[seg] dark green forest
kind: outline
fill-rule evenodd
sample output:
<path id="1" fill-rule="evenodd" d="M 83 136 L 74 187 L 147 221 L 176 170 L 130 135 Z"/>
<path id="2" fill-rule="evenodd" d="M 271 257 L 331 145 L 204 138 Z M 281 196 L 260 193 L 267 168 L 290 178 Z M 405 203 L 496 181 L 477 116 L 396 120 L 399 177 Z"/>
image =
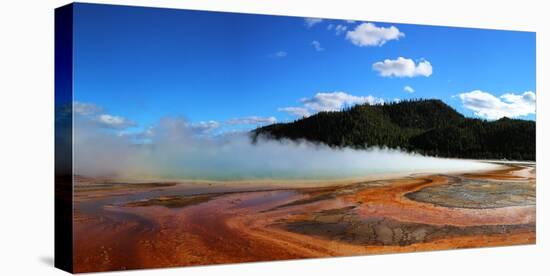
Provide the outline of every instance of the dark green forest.
<path id="1" fill-rule="evenodd" d="M 261 135 L 272 139 L 281 139 L 286 138 L 294 140 L 303 139 L 314 142 L 321 142 L 333 147 L 349 147 L 363 149 L 372 146 L 395 148 L 432 156 L 481 159 L 535 160 L 536 136 L 536 123 L 532 121 L 504 118 L 494 121 L 465 117 L 442 101 L 434 99 L 417 99 L 393 103 L 373 105 L 366 104 L 353 106 L 340 111 L 318 113 L 312 116 L 287 123 L 278 123 L 258 128 L 252 131 L 253 142 Z"/>

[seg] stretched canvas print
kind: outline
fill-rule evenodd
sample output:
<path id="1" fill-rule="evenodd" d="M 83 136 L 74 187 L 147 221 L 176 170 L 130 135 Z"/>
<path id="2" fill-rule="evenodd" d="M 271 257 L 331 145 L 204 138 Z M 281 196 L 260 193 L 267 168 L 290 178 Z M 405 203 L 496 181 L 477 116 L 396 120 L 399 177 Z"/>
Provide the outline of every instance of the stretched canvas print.
<path id="1" fill-rule="evenodd" d="M 536 243 L 535 198 L 536 121 L 535 32 L 478 29 L 345 20 L 75 3 L 56 9 L 55 93 L 56 113 L 56 267 L 72 272 L 87 272 L 296 259 L 526 244 Z"/>

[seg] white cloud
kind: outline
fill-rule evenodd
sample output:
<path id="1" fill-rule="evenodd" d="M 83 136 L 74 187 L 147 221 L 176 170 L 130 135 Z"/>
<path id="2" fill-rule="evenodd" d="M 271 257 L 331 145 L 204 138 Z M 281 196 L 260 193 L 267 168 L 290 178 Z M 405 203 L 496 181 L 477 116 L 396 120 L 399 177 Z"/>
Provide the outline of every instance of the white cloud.
<path id="1" fill-rule="evenodd" d="M 395 60 L 386 59 L 382 62 L 377 62 L 372 65 L 373 70 L 378 71 L 381 77 L 387 77 L 414 77 L 421 76 L 428 77 L 432 75 L 432 66 L 430 62 L 426 60 L 422 60 L 417 64 L 411 59 L 400 57 Z"/>
<path id="2" fill-rule="evenodd" d="M 403 90 L 408 93 L 414 93 L 415 91 L 412 87 L 407 85 L 408 86 L 404 86 Z"/>
<path id="3" fill-rule="evenodd" d="M 283 58 L 287 56 L 289 54 L 285 51 L 278 51 L 269 55 L 271 56 L 269 57 L 276 58 Z"/>
<path id="4" fill-rule="evenodd" d="M 218 130 L 223 126 L 220 122 L 213 120 L 194 122 L 190 122 L 180 117 L 164 117 L 159 120 L 158 124 L 146 128 L 140 131 L 136 132 L 123 133 L 123 134 L 140 142 L 149 142 L 163 132 L 158 130 L 159 128 L 170 129 L 178 135 L 185 134 L 185 135 L 201 137 L 211 136 L 213 134 L 217 134 L 216 130 Z"/>
<path id="5" fill-rule="evenodd" d="M 335 25 L 331 23 L 332 24 L 327 25 L 327 30 L 334 30 L 336 35 L 339 35 L 347 30 L 349 28 L 345 25 L 340 24 L 336 25 Z"/>
<path id="6" fill-rule="evenodd" d="M 204 134 L 209 133 L 216 129 L 220 128 L 220 123 L 216 121 L 212 120 L 208 120 L 210 121 L 201 121 L 197 123 L 192 123 L 188 124 L 189 129 L 193 130 L 194 133 L 199 134 Z"/>
<path id="7" fill-rule="evenodd" d="M 378 27 L 372 23 L 361 23 L 363 24 L 357 25 L 355 29 L 347 32 L 346 37 L 349 40 L 355 45 L 362 47 L 373 46 L 380 46 L 384 45 L 388 41 L 393 40 L 397 40 L 405 35 L 402 33 L 395 26 L 387 27 Z"/>
<path id="8" fill-rule="evenodd" d="M 115 129 L 124 129 L 135 126 L 135 122 L 129 120 L 123 117 L 107 114 L 101 114 L 97 116 L 95 120 L 101 127 Z"/>
<path id="9" fill-rule="evenodd" d="M 314 97 L 310 98 L 304 98 L 300 100 L 304 105 L 307 108 L 314 111 L 336 111 L 342 109 L 343 107 L 366 103 L 372 104 L 379 103 L 383 103 L 383 100 L 377 98 L 372 96 L 356 96 L 348 94 L 344 92 L 339 92 L 325 93 L 317 93 Z"/>
<path id="10" fill-rule="evenodd" d="M 103 111 L 104 110 L 100 107 L 92 103 L 84 103 L 76 101 L 73 104 L 73 112 L 77 115 L 87 116 L 97 114 Z"/>
<path id="11" fill-rule="evenodd" d="M 309 110 L 307 108 L 303 107 L 285 107 L 283 108 L 279 108 L 278 111 L 288 113 L 294 116 L 301 117 L 309 117 L 311 114 Z"/>
<path id="12" fill-rule="evenodd" d="M 117 135 L 126 137 L 141 142 L 146 142 L 156 135 L 159 126 L 150 126 L 146 128 L 136 129 L 130 129 L 139 125 L 137 123 L 124 117 L 103 113 L 103 108 L 93 103 L 85 103 L 75 102 L 74 106 L 75 112 L 76 126 L 99 129 L 107 129 L 116 131 Z M 160 118 L 159 125 L 166 126 L 172 124 L 179 124 L 170 126 L 170 129 L 181 131 L 190 131 L 189 135 L 202 136 L 209 136 L 228 133 L 236 130 L 232 129 L 231 126 L 240 126 L 249 125 L 254 126 L 277 123 L 277 119 L 274 117 L 247 116 L 223 121 L 223 122 L 212 120 L 193 122 L 177 117 L 173 118 L 169 117 Z"/>
<path id="13" fill-rule="evenodd" d="M 339 24 L 334 27 L 335 33 L 337 35 L 339 35 L 347 30 L 348 27 L 344 25 Z"/>
<path id="14" fill-rule="evenodd" d="M 475 90 L 473 91 L 459 94 L 458 96 L 462 102 L 464 108 L 474 111 L 474 115 L 491 120 L 499 119 L 503 117 L 515 118 L 521 116 L 526 116 L 531 114 L 535 114 L 536 106 L 536 95 L 533 91 L 528 91 L 521 94 L 508 93 L 497 97 L 490 93 L 479 90 Z"/>
<path id="15" fill-rule="evenodd" d="M 308 28 L 310 28 L 317 24 L 321 23 L 324 20 L 320 18 L 304 18 L 305 24 Z"/>
<path id="16" fill-rule="evenodd" d="M 227 124 L 232 125 L 257 125 L 272 124 L 277 122 L 277 119 L 274 117 L 267 117 L 251 116 L 247 116 L 249 117 L 234 118 L 227 121 Z"/>
<path id="17" fill-rule="evenodd" d="M 105 113 L 103 108 L 93 103 L 86 103 L 75 101 L 73 104 L 73 114 L 75 115 L 75 119 L 79 122 L 83 122 L 82 120 L 95 125 L 102 128 L 114 129 L 119 130 L 123 130 L 130 127 L 136 126 L 136 123 L 123 117 L 109 114 Z"/>
<path id="18" fill-rule="evenodd" d="M 316 40 L 314 40 L 314 42 L 313 40 L 311 44 L 315 49 L 317 51 L 324 51 L 324 48 L 322 48 L 320 42 Z"/>
<path id="19" fill-rule="evenodd" d="M 144 141 L 151 138 L 155 136 L 155 128 L 152 126 L 149 127 L 141 131 L 136 132 L 132 134 L 135 139 L 142 141 Z M 126 135 L 128 135 L 127 133 Z"/>
<path id="20" fill-rule="evenodd" d="M 325 93 L 321 92 L 316 94 L 310 98 L 303 98 L 299 101 L 303 104 L 303 107 L 290 107 L 280 108 L 279 111 L 283 111 L 298 116 L 306 117 L 321 111 L 337 111 L 347 107 L 359 104 L 379 104 L 384 103 L 383 99 L 372 96 L 356 96 L 348 94 L 347 93 L 338 91 L 338 92 Z"/>

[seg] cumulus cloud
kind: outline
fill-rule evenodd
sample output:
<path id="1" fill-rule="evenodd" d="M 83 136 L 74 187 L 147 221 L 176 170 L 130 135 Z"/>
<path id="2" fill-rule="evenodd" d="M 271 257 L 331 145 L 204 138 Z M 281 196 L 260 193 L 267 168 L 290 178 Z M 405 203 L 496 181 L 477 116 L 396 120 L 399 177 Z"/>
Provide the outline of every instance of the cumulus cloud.
<path id="1" fill-rule="evenodd" d="M 96 122 L 101 126 L 105 128 L 117 129 L 121 129 L 120 130 L 135 126 L 136 124 L 132 121 L 120 116 L 118 116 L 107 114 L 99 114 L 95 119 Z"/>
<path id="2" fill-rule="evenodd" d="M 304 18 L 305 24 L 308 28 L 310 28 L 317 24 L 321 23 L 324 20 L 320 18 Z"/>
<path id="3" fill-rule="evenodd" d="M 334 29 L 336 35 L 339 35 L 347 30 L 348 27 L 344 25 L 339 24 L 335 26 Z"/>
<path id="4" fill-rule="evenodd" d="M 318 111 L 336 111 L 342 109 L 343 107 L 366 103 L 372 104 L 379 103 L 383 103 L 382 100 L 372 96 L 356 96 L 348 94 L 344 92 L 336 92 L 326 93 L 320 92 L 322 93 L 317 93 L 314 97 L 310 98 L 305 98 L 301 99 L 301 101 L 305 107 L 311 110 Z"/>
<path id="5" fill-rule="evenodd" d="M 432 75 L 433 68 L 430 62 L 426 60 L 422 60 L 417 63 L 416 64 L 414 60 L 406 58 L 400 57 L 394 60 L 388 59 L 383 61 L 374 63 L 372 66 L 373 70 L 378 71 L 380 76 L 385 77 L 414 77 L 421 76 L 428 77 Z"/>
<path id="6" fill-rule="evenodd" d="M 141 131 L 136 132 L 132 133 L 122 133 L 122 135 L 124 135 L 135 138 L 136 141 L 147 141 L 151 138 L 155 136 L 155 127 L 151 126 Z"/>
<path id="7" fill-rule="evenodd" d="M 408 86 L 404 86 L 403 91 L 409 93 L 414 93 L 415 91 L 412 87 L 407 85 Z"/>
<path id="8" fill-rule="evenodd" d="M 303 107 L 285 107 L 283 108 L 279 108 L 278 111 L 288 113 L 294 116 L 301 117 L 309 117 L 311 114 L 309 110 L 307 108 Z"/>
<path id="9" fill-rule="evenodd" d="M 315 40 L 313 41 L 312 41 L 311 45 L 313 46 L 316 51 L 324 51 L 324 47 L 323 49 L 319 41 Z"/>
<path id="10" fill-rule="evenodd" d="M 79 115 L 86 116 L 97 114 L 102 112 L 103 110 L 102 108 L 94 104 L 90 103 L 84 103 L 76 101 L 73 104 L 73 111 L 75 115 Z"/>
<path id="11" fill-rule="evenodd" d="M 220 127 L 220 123 L 216 121 L 212 120 L 208 120 L 210 121 L 201 121 L 197 123 L 192 123 L 188 124 L 188 126 L 193 132 L 201 134 L 209 134 Z"/>
<path id="12" fill-rule="evenodd" d="M 279 111 L 283 111 L 293 115 L 296 115 L 304 117 L 323 111 L 337 111 L 342 109 L 342 108 L 364 103 L 373 104 L 380 104 L 384 103 L 383 99 L 375 97 L 371 95 L 367 96 L 356 96 L 345 93 L 345 92 L 338 91 L 336 92 L 327 93 L 321 92 L 316 94 L 310 98 L 303 98 L 299 101 L 304 105 L 301 107 L 290 107 L 280 108 Z"/>
<path id="13" fill-rule="evenodd" d="M 117 130 L 123 130 L 132 127 L 136 126 L 136 123 L 124 117 L 105 113 L 103 108 L 93 103 L 87 103 L 76 101 L 73 104 L 73 114 L 76 121 L 80 121 L 84 118 L 88 123 L 92 123 L 101 128 Z"/>
<path id="14" fill-rule="evenodd" d="M 232 125 L 259 125 L 272 124 L 277 122 L 277 119 L 274 117 L 267 117 L 251 116 L 247 116 L 249 117 L 234 118 L 227 121 L 227 124 Z"/>
<path id="15" fill-rule="evenodd" d="M 507 117 L 512 118 L 534 114 L 536 110 L 536 95 L 533 91 L 528 91 L 521 94 L 508 93 L 497 97 L 490 93 L 479 90 L 475 90 L 470 92 L 462 93 L 458 95 L 464 108 L 468 109 L 473 111 L 475 115 L 486 119 L 493 120 L 499 119 L 503 117 Z"/>
<path id="16" fill-rule="evenodd" d="M 344 32 L 348 29 L 348 26 L 341 24 L 339 24 L 335 25 L 331 23 L 332 24 L 327 25 L 327 30 L 332 31 L 330 30 L 334 30 L 335 34 L 338 35 L 339 35 Z"/>
<path id="17" fill-rule="evenodd" d="M 278 51 L 269 55 L 271 56 L 269 57 L 276 58 L 283 58 L 287 56 L 289 54 L 285 51 Z"/>
<path id="18" fill-rule="evenodd" d="M 177 116 L 175 117 L 163 117 L 155 124 L 139 131 L 122 131 L 118 133 L 119 136 L 126 137 L 130 140 L 136 143 L 150 143 L 152 139 L 159 136 L 159 134 L 167 134 L 163 132 L 167 129 L 171 129 L 173 131 L 183 131 L 187 132 L 185 135 L 201 137 L 207 137 L 214 136 L 220 133 L 216 132 L 223 126 L 220 122 L 213 120 L 194 122 L 190 122 L 182 117 Z"/>
<path id="19" fill-rule="evenodd" d="M 372 23 L 363 23 L 356 26 L 354 30 L 348 31 L 346 34 L 346 39 L 350 40 L 354 45 L 361 47 L 376 46 L 380 46 L 384 45 L 388 41 L 393 40 L 397 40 L 405 35 L 401 32 L 395 26 L 387 27 L 379 27 Z"/>

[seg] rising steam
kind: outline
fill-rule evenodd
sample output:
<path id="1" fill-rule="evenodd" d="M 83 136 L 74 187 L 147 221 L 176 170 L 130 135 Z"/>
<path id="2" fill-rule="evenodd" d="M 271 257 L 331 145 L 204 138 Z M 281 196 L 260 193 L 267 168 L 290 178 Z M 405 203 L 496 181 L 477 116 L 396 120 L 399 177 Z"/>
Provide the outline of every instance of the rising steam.
<path id="1" fill-rule="evenodd" d="M 373 148 L 367 150 L 339 149 L 304 141 L 298 142 L 287 140 L 279 141 L 260 138 L 255 144 L 246 133 L 227 134 L 214 136 L 199 132 L 182 118 L 164 118 L 154 127 L 143 133 L 130 135 L 116 134 L 111 130 L 102 129 L 91 121 L 77 118 L 75 122 L 74 139 L 74 165 L 76 174 L 91 176 L 106 176 L 137 179 L 149 178 L 162 179 L 176 178 L 181 179 L 233 180 L 252 179 L 317 179 L 358 177 L 376 174 L 399 172 L 447 172 L 469 170 L 490 169 L 496 166 L 476 161 L 427 157 L 416 154 L 411 154 L 396 150 Z"/>

